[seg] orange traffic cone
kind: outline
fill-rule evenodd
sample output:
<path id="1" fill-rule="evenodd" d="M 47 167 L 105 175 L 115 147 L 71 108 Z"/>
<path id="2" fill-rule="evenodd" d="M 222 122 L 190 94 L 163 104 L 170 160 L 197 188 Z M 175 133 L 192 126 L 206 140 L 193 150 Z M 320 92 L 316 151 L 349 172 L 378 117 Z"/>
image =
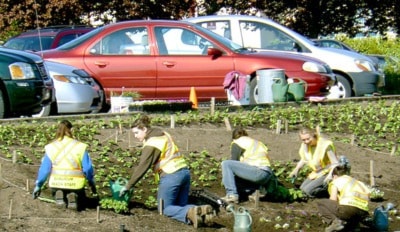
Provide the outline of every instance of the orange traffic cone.
<path id="1" fill-rule="evenodd" d="M 192 108 L 194 109 L 198 109 L 198 104 L 195 88 L 193 87 L 191 87 L 189 100 L 192 102 Z"/>

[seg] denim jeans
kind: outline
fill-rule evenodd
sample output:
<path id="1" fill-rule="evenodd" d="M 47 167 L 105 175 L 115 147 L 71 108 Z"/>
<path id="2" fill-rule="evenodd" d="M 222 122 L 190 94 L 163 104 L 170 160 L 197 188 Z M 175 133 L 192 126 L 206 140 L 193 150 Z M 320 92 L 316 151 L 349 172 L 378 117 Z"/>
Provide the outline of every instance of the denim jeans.
<path id="1" fill-rule="evenodd" d="M 158 190 L 157 199 L 160 203 L 160 198 L 163 199 L 163 214 L 174 219 L 188 224 L 189 222 L 186 217 L 189 208 L 196 206 L 194 205 L 188 205 L 189 192 L 191 179 L 189 169 L 185 168 L 179 170 L 174 173 L 168 174 L 163 175 L 160 179 Z"/>
<path id="2" fill-rule="evenodd" d="M 272 173 L 270 171 L 264 170 L 254 166 L 235 160 L 226 160 L 222 162 L 222 181 L 226 191 L 227 195 L 239 196 L 235 179 L 235 177 L 254 183 L 260 186 L 264 185 L 268 182 L 270 178 Z"/>
<path id="3" fill-rule="evenodd" d="M 329 197 L 327 190 L 328 188 L 328 184 L 324 182 L 324 181 L 327 176 L 327 174 L 325 175 L 320 177 L 312 180 L 308 178 L 305 179 L 301 185 L 300 188 L 308 197 Z"/>

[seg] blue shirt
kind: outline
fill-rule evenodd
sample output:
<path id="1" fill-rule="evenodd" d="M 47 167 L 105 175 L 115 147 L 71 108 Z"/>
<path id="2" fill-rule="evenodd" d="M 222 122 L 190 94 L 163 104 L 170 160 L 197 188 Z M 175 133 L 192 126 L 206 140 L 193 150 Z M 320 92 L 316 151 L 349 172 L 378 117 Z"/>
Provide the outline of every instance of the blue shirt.
<path id="1" fill-rule="evenodd" d="M 38 172 L 38 176 L 36 182 L 36 186 L 41 187 L 42 187 L 44 183 L 45 183 L 51 172 L 52 167 L 52 163 L 50 159 L 46 153 L 44 157 L 43 157 L 41 165 Z M 94 171 L 93 167 L 92 162 L 87 151 L 85 151 L 82 161 L 82 171 L 84 174 L 89 183 L 94 185 Z"/>

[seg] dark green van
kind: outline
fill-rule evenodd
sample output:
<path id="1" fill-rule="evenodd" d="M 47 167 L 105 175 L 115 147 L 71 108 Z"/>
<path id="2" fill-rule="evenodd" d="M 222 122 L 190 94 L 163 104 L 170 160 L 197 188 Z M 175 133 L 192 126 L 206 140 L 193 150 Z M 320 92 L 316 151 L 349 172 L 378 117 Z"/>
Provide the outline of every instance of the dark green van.
<path id="1" fill-rule="evenodd" d="M 41 111 L 42 107 L 54 101 L 54 88 L 53 83 L 46 70 L 41 57 L 32 53 L 0 47 L 0 118 L 10 117 L 31 116 Z"/>

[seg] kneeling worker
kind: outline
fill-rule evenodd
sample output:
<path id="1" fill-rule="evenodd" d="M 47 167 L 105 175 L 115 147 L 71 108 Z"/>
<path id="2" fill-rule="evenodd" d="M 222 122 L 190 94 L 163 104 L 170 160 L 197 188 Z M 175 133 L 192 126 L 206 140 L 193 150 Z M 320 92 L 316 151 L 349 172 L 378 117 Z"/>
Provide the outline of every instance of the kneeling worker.
<path id="1" fill-rule="evenodd" d="M 39 169 L 35 188 L 33 194 L 34 199 L 40 196 L 41 188 L 49 177 L 48 184 L 52 191 L 52 194 L 58 206 L 74 209 L 78 210 L 82 208 L 81 204 L 86 196 L 84 188 L 87 180 L 91 188 L 93 194 L 97 193 L 94 180 L 94 172 L 91 159 L 90 158 L 87 149 L 87 144 L 82 143 L 73 138 L 72 131 L 72 124 L 66 120 L 62 120 L 59 125 L 56 134 L 56 139 L 52 142 L 45 146 L 45 156 L 43 157 L 41 165 Z"/>

